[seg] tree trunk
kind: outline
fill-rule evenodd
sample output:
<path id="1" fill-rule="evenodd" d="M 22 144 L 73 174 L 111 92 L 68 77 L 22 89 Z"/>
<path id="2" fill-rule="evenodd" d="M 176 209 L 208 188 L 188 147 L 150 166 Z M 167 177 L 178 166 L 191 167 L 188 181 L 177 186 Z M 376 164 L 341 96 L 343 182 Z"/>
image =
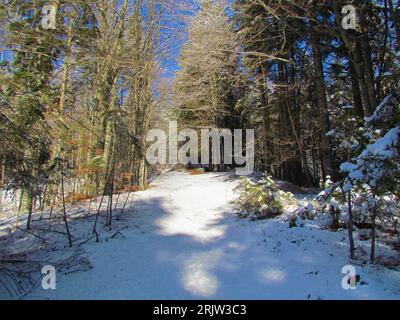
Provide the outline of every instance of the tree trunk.
<path id="1" fill-rule="evenodd" d="M 0 208 L 3 200 L 3 188 L 4 170 L 5 166 L 4 161 L 2 156 L 0 156 Z"/>
<path id="2" fill-rule="evenodd" d="M 374 263 L 375 261 L 376 243 L 376 217 L 377 209 L 375 203 L 374 204 L 372 209 L 371 218 L 371 246 L 370 259 L 371 263 Z M 374 199 L 375 201 L 375 197 L 374 195 Z"/>
<path id="3" fill-rule="evenodd" d="M 397 41 L 397 48 L 399 48 L 400 46 L 400 27 L 398 15 L 396 14 L 396 10 L 394 7 L 393 2 L 392 0 L 388 0 L 389 8 L 392 20 L 395 28 Z"/>
<path id="4" fill-rule="evenodd" d="M 107 117 L 107 121 L 104 146 L 103 157 L 104 161 L 106 164 L 106 172 L 109 172 L 111 169 L 113 160 L 114 138 L 114 121 L 115 113 L 117 106 L 116 107 L 117 101 L 117 77 L 114 77 L 113 84 L 111 92 L 111 97 L 109 113 Z"/>
<path id="5" fill-rule="evenodd" d="M 27 195 L 27 203 L 28 215 L 27 219 L 26 230 L 30 230 L 31 228 L 31 224 L 33 209 L 33 192 L 32 187 L 28 190 Z"/>
<path id="6" fill-rule="evenodd" d="M 71 51 L 73 36 L 72 36 L 74 24 L 74 19 L 70 19 L 70 24 L 68 28 L 67 39 L 67 43 L 65 57 L 64 62 L 62 79 L 60 96 L 59 111 L 61 115 L 63 115 L 65 111 L 66 103 L 66 97 L 68 81 L 68 76 L 70 65 L 71 55 Z"/>
<path id="7" fill-rule="evenodd" d="M 355 258 L 355 250 L 353 234 L 353 220 L 352 207 L 351 192 L 350 190 L 347 194 L 348 215 L 348 219 L 347 223 L 349 240 L 350 246 L 350 258 L 353 259 Z"/>
<path id="8" fill-rule="evenodd" d="M 72 247 L 72 238 L 70 232 L 69 226 L 68 224 L 66 211 L 65 200 L 64 180 L 64 176 L 62 174 L 61 179 L 61 192 L 62 198 L 63 214 L 63 218 L 65 225 L 69 243 L 69 246 Z"/>
<path id="9" fill-rule="evenodd" d="M 371 73 L 366 71 L 366 63 L 368 66 L 368 60 L 371 57 L 363 57 L 363 50 L 364 54 L 368 54 L 368 48 L 364 41 L 368 41 L 368 38 L 361 39 L 362 45 L 359 40 L 352 37 L 350 35 L 347 31 L 342 28 L 341 13 L 340 15 L 341 9 L 337 2 L 333 2 L 333 6 L 335 13 L 337 26 L 342 39 L 347 50 L 348 51 L 349 59 L 352 60 L 353 65 L 360 88 L 361 97 L 363 105 L 365 115 L 371 115 L 376 107 L 374 101 L 374 77 L 371 78 Z"/>
<path id="10" fill-rule="evenodd" d="M 270 142 L 271 127 L 270 122 L 270 108 L 268 104 L 268 97 L 267 74 L 262 67 L 262 79 L 260 79 L 259 85 L 261 105 L 263 109 L 262 115 L 263 117 L 263 127 L 265 136 L 264 141 L 264 148 L 262 157 L 263 159 L 263 170 L 264 168 L 271 173 L 271 160 L 269 154 L 273 154 L 272 145 Z"/>
<path id="11" fill-rule="evenodd" d="M 322 159 L 322 166 L 323 180 L 329 175 L 333 177 L 335 173 L 333 169 L 333 164 L 331 152 L 329 138 L 325 135 L 330 129 L 330 125 L 329 114 L 325 83 L 323 65 L 323 60 L 320 48 L 319 40 L 316 31 L 313 27 L 311 33 L 311 38 L 313 51 L 314 71 L 315 89 L 319 115 L 320 133 L 320 152 Z"/>
<path id="12" fill-rule="evenodd" d="M 354 68 L 353 63 L 350 59 L 349 62 L 349 70 L 351 78 L 352 86 L 353 99 L 353 103 L 354 111 L 355 115 L 363 119 L 365 115 L 364 112 L 363 105 L 361 97 L 359 81 L 358 81 L 355 69 Z"/>
<path id="13" fill-rule="evenodd" d="M 374 69 L 371 57 L 371 51 L 370 40 L 368 34 L 368 29 L 366 25 L 366 18 L 364 14 L 361 14 L 360 24 L 361 32 L 363 36 L 360 40 L 360 45 L 362 53 L 363 63 L 364 68 L 365 72 L 365 77 L 366 83 L 369 102 L 370 108 L 371 108 L 370 113 L 372 114 L 375 110 L 376 106 L 376 97 Z"/>

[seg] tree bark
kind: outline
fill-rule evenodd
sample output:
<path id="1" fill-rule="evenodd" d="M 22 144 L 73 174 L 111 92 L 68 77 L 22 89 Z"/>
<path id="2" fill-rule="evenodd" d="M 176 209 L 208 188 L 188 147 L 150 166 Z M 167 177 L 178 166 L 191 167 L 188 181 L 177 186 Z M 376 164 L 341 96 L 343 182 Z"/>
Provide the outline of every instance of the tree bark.
<path id="1" fill-rule="evenodd" d="M 311 39 L 313 52 L 314 70 L 315 89 L 319 115 L 320 135 L 320 152 L 322 159 L 321 166 L 324 180 L 329 174 L 332 178 L 335 174 L 333 167 L 333 164 L 329 138 L 325 135 L 330 129 L 330 125 L 328 105 L 326 94 L 326 90 L 323 66 L 323 61 L 318 36 L 314 27 L 311 28 Z"/>
<path id="2" fill-rule="evenodd" d="M 376 244 L 376 219 L 377 209 L 375 203 L 373 205 L 371 216 L 371 246 L 370 259 L 371 263 L 374 263 L 375 262 Z M 374 199 L 375 201 L 375 197 L 374 195 Z"/>
<path id="3" fill-rule="evenodd" d="M 70 67 L 71 55 L 71 50 L 73 38 L 72 34 L 73 32 L 74 23 L 74 19 L 71 18 L 69 28 L 68 26 L 67 41 L 66 50 L 64 62 L 62 79 L 60 97 L 59 110 L 61 115 L 63 115 L 65 111 L 66 105 L 66 97 L 68 82 L 68 75 Z"/>
<path id="4" fill-rule="evenodd" d="M 350 258 L 353 259 L 355 258 L 355 250 L 353 234 L 353 220 L 352 207 L 351 192 L 350 190 L 347 194 L 348 215 L 348 219 L 347 223 L 349 240 L 350 246 Z"/>
<path id="5" fill-rule="evenodd" d="M 70 232 L 69 226 L 68 224 L 66 211 L 65 200 L 64 180 L 64 178 L 63 173 L 61 176 L 61 192 L 62 198 L 63 214 L 63 218 L 65 225 L 69 243 L 69 246 L 72 247 L 72 238 Z"/>
<path id="6" fill-rule="evenodd" d="M 3 188 L 4 170 L 5 166 L 4 163 L 3 156 L 0 156 L 0 208 L 3 200 Z"/>
<path id="7" fill-rule="evenodd" d="M 400 45 L 400 27 L 399 18 L 397 14 L 396 15 L 396 10 L 394 7 L 393 2 L 392 0 L 388 0 L 389 8 L 392 20 L 395 28 L 397 41 L 397 49 L 399 49 Z"/>
<path id="8" fill-rule="evenodd" d="M 364 115 L 363 105 L 361 97 L 359 81 L 358 81 L 355 69 L 354 68 L 353 63 L 350 59 L 349 62 L 349 70 L 351 78 L 352 86 L 354 114 L 356 115 L 362 119 L 364 118 L 365 114 Z"/>
<path id="9" fill-rule="evenodd" d="M 364 71 L 365 69 L 365 76 L 368 96 L 370 108 L 371 108 L 370 112 L 371 114 L 375 111 L 376 105 L 376 97 L 374 69 L 372 62 L 371 55 L 371 50 L 370 41 L 368 33 L 367 23 L 366 21 L 367 17 L 365 12 L 361 14 L 360 23 L 361 33 L 363 36 L 360 40 L 360 45 L 362 52 Z"/>
<path id="10" fill-rule="evenodd" d="M 366 44 L 360 44 L 360 41 L 351 36 L 351 32 L 357 32 L 355 31 L 347 31 L 343 29 L 342 24 L 339 4 L 337 2 L 333 2 L 333 6 L 335 13 L 337 26 L 341 37 L 347 50 L 349 58 L 352 62 L 360 88 L 361 97 L 363 105 L 364 113 L 368 116 L 372 114 L 375 108 L 374 95 L 374 77 L 371 78 L 371 72 L 366 72 L 368 61 L 371 57 L 363 57 L 363 53 L 368 54 L 368 49 Z M 369 41 L 367 36 L 360 40 L 362 42 Z M 364 24 L 362 28 L 365 29 Z"/>
<path id="11" fill-rule="evenodd" d="M 30 230 L 31 228 L 31 224 L 33 209 L 33 201 L 34 197 L 33 196 L 33 191 L 31 186 L 27 193 L 27 204 L 28 214 L 26 226 L 26 230 Z"/>

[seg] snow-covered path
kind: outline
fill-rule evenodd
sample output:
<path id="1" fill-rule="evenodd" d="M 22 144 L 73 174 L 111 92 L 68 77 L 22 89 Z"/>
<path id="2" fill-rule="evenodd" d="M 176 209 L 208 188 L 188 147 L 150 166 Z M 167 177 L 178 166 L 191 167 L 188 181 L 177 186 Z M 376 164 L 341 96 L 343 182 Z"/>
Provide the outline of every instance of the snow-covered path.
<path id="1" fill-rule="evenodd" d="M 277 220 L 254 222 L 238 219 L 232 214 L 234 194 L 233 189 L 237 182 L 226 174 L 214 174 L 192 175 L 176 172 L 170 172 L 157 178 L 148 190 L 135 194 L 134 211 L 128 215 L 129 228 L 122 231 L 124 237 L 117 237 L 101 244 L 87 243 L 84 247 L 85 255 L 94 267 L 88 271 L 57 276 L 57 290 L 46 291 L 38 287 L 25 298 L 32 299 L 250 299 L 352 299 L 399 298 L 400 272 L 375 269 L 359 269 L 365 284 L 354 290 L 343 290 L 341 284 L 343 276 L 342 267 L 347 264 L 347 246 L 345 234 L 323 231 L 312 225 L 289 229 L 287 223 Z"/>

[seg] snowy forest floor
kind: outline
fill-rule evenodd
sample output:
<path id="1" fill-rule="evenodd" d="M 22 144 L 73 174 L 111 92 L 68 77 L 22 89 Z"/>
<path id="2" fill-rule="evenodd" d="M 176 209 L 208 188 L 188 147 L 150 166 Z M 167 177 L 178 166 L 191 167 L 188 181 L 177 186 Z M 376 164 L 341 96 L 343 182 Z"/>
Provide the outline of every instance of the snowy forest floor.
<path id="1" fill-rule="evenodd" d="M 400 299 L 400 272 L 398 267 L 391 268 L 363 263 L 362 259 L 349 263 L 347 234 L 345 230 L 333 232 L 321 228 L 321 220 L 305 220 L 298 227 L 290 228 L 284 217 L 262 221 L 251 221 L 238 218 L 234 213 L 235 186 L 239 180 L 227 173 L 193 175 L 183 172 L 171 171 L 156 178 L 147 190 L 133 194 L 126 211 L 119 220 L 115 220 L 111 229 L 104 227 L 105 216 L 99 218 L 100 244 L 90 237 L 95 215 L 86 215 L 88 202 L 69 208 L 71 231 L 74 237 L 74 249 L 68 248 L 65 236 L 61 217 L 51 224 L 44 219 L 34 221 L 32 230 L 33 236 L 21 230 L 10 232 L 11 218 L 0 221 L 0 264 L 3 259 L 3 271 L 0 275 L 0 298 L 51 299 Z M 57 269 L 57 290 L 43 290 L 40 285 L 40 267 L 52 263 Z M 355 290 L 343 290 L 342 285 L 342 267 L 352 263 L 362 279 Z M 356 245 L 358 254 L 368 251 L 369 242 L 357 239 Z M 382 243 L 377 254 L 394 254 L 390 248 Z M 54 232 L 45 232 L 40 229 L 50 229 Z M 18 265 L 18 260 L 24 260 L 24 264 Z M 298 199 L 305 196 L 297 194 Z"/>

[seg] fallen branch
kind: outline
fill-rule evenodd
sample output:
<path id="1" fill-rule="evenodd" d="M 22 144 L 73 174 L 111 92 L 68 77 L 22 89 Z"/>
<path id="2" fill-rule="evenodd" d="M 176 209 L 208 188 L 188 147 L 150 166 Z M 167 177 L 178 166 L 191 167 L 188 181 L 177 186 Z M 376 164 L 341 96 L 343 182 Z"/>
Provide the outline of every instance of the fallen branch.
<path id="1" fill-rule="evenodd" d="M 96 238 L 98 239 L 98 235 L 96 234 L 92 236 L 86 240 L 78 244 L 81 245 L 82 245 L 86 243 L 91 240 L 91 239 Z M 97 240 L 96 242 L 98 242 Z"/>
<path id="2" fill-rule="evenodd" d="M 16 227 L 16 229 L 27 233 L 30 234 L 35 237 L 41 240 L 46 243 L 47 243 L 47 240 L 44 238 L 39 236 L 28 230 L 20 228 L 21 227 Z"/>
<path id="3" fill-rule="evenodd" d="M 127 238 L 119 231 L 117 232 L 113 235 L 111 236 L 111 240 L 112 239 L 119 234 L 125 239 Z"/>

